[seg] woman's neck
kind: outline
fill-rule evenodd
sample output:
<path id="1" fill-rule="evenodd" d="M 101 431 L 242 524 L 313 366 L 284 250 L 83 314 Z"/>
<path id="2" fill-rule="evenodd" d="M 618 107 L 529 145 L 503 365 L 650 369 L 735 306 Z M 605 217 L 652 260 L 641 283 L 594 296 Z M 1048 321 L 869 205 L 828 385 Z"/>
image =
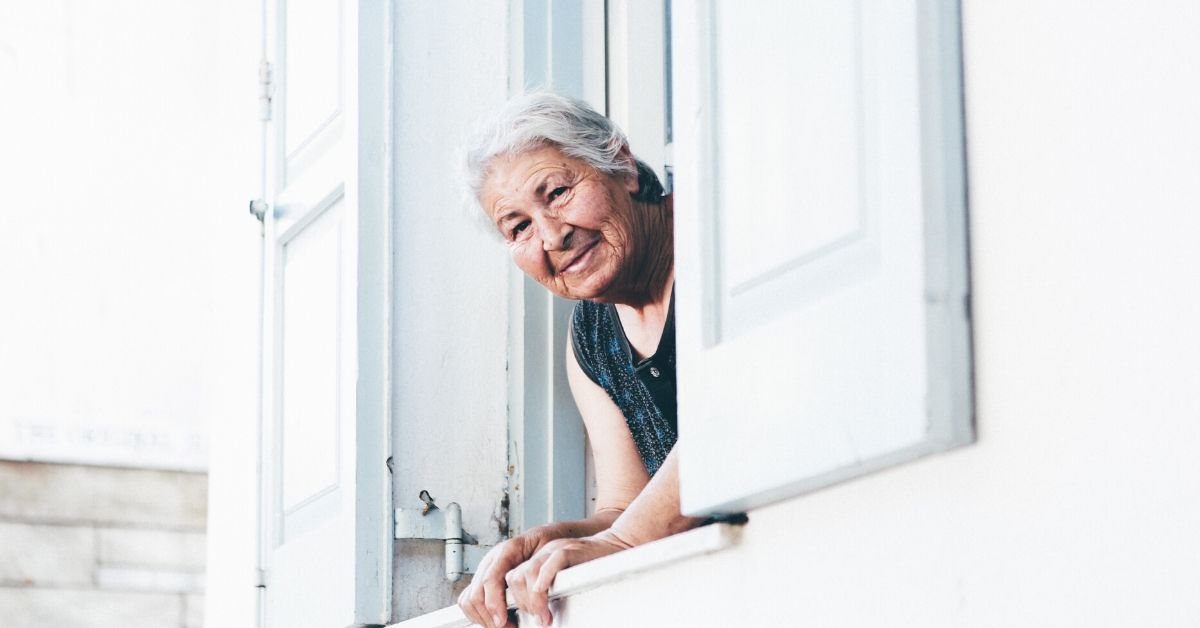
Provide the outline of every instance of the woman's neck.
<path id="1" fill-rule="evenodd" d="M 637 318 L 664 321 L 669 308 L 674 282 L 673 268 L 659 289 L 655 291 L 646 298 L 635 302 L 619 301 L 614 303 L 615 307 L 624 314 L 628 314 Z"/>
<path id="2" fill-rule="evenodd" d="M 625 280 L 621 282 L 624 290 L 609 301 L 640 314 L 642 310 L 665 313 L 670 299 L 674 278 L 673 211 L 672 197 L 668 195 L 659 203 L 647 203 L 637 202 L 637 212 L 641 219 L 638 241 L 644 244 L 629 261 Z"/>
<path id="3" fill-rule="evenodd" d="M 669 311 L 674 284 L 674 260 L 672 206 L 672 199 L 667 195 L 660 204 L 642 204 L 638 212 L 646 218 L 642 242 L 653 243 L 636 258 L 631 279 L 625 283 L 627 289 L 620 298 L 613 300 L 624 331 L 636 356 L 639 360 L 656 353 Z"/>
<path id="4" fill-rule="evenodd" d="M 673 291 L 673 281 L 666 283 L 666 290 L 653 300 L 640 307 L 619 303 L 614 305 L 627 340 L 634 354 L 635 359 L 639 361 L 655 354 L 661 341 L 670 309 L 671 295 Z"/>

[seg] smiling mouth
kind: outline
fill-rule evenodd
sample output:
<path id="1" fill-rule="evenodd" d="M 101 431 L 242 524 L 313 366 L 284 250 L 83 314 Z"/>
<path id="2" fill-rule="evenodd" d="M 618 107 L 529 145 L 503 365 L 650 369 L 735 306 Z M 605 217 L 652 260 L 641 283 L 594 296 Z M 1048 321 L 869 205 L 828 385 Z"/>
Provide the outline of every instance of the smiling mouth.
<path id="1" fill-rule="evenodd" d="M 590 243 L 580 250 L 578 254 L 567 262 L 566 264 L 559 269 L 558 273 L 571 273 L 579 270 L 584 267 L 589 260 L 591 252 L 596 248 L 597 240 Z"/>

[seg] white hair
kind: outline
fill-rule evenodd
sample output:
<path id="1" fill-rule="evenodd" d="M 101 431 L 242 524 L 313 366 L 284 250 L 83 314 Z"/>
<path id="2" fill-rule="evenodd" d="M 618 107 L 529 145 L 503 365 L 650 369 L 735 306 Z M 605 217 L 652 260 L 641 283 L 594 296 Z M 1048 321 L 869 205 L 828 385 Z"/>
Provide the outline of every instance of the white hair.
<path id="1" fill-rule="evenodd" d="M 625 134 L 611 121 L 580 100 L 544 91 L 534 91 L 514 97 L 495 115 L 483 123 L 465 147 L 465 179 L 468 206 L 478 215 L 482 214 L 479 198 L 493 160 L 498 157 L 516 155 L 547 146 L 555 147 L 567 156 L 583 161 L 599 171 L 613 177 L 638 177 L 639 189 L 634 198 L 658 203 L 664 191 L 652 169 L 634 157 L 632 163 L 620 156 L 621 149 L 629 146 Z"/>

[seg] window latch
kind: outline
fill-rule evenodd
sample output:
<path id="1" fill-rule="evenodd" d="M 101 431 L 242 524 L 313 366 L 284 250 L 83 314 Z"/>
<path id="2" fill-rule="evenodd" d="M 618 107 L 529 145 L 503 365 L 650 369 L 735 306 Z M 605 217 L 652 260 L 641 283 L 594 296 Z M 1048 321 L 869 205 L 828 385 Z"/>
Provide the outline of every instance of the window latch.
<path id="1" fill-rule="evenodd" d="M 445 574 L 448 581 L 455 582 L 464 574 L 473 574 L 481 559 L 491 547 L 479 544 L 473 536 L 463 530 L 461 508 L 457 503 L 451 502 L 444 508 L 438 507 L 428 491 L 422 490 L 418 497 L 424 505 L 419 508 L 396 508 L 394 515 L 394 539 L 399 540 L 419 539 L 442 540 L 445 545 Z"/>
<path id="2" fill-rule="evenodd" d="M 265 216 L 270 206 L 262 199 L 254 199 L 249 204 L 249 213 L 257 220 L 261 223 L 264 222 Z"/>

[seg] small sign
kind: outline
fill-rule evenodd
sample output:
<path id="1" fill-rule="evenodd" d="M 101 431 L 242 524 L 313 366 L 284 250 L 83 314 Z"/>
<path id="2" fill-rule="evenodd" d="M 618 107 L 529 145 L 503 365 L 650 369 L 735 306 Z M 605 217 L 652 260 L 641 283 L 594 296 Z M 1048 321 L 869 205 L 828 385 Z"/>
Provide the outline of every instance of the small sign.
<path id="1" fill-rule="evenodd" d="M 203 471 L 207 469 L 208 455 L 207 436 L 202 430 L 171 426 L 142 426 L 118 424 L 83 424 L 42 420 L 0 419 L 0 459 L 172 470 Z"/>

